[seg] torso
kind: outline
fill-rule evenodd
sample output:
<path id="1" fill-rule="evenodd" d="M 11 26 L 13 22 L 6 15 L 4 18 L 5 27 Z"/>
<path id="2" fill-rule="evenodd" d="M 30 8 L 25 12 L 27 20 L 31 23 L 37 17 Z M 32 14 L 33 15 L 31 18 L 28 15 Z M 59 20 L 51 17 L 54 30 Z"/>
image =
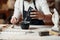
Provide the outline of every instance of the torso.
<path id="1" fill-rule="evenodd" d="M 24 6 L 26 11 L 28 11 L 28 10 L 30 6 L 35 10 L 34 5 L 33 3 L 29 3 L 25 1 L 24 2 Z"/>
<path id="2" fill-rule="evenodd" d="M 34 9 L 35 9 L 33 2 L 30 3 L 26 1 L 24 1 L 25 10 L 27 11 L 30 6 Z M 20 9 L 23 14 L 23 7 L 22 9 L 23 5 L 22 7 L 23 3 L 23 0 L 20 4 L 21 9 L 20 7 Z M 40 7 L 38 3 L 37 2 L 36 0 L 36 6 L 39 12 L 40 8 Z"/>

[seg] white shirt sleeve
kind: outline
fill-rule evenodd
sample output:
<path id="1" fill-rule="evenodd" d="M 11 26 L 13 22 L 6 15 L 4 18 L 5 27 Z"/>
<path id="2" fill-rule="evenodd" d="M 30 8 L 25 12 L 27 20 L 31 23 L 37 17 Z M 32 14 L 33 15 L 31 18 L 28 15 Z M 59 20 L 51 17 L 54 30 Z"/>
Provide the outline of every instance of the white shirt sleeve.
<path id="1" fill-rule="evenodd" d="M 21 11 L 20 13 L 20 7 L 19 9 L 20 4 L 20 0 L 16 0 L 14 7 L 14 13 L 12 17 L 12 18 L 15 17 L 18 19 L 19 19 L 20 15 Z"/>
<path id="2" fill-rule="evenodd" d="M 39 2 L 39 6 L 40 4 L 41 9 L 45 15 L 51 14 L 51 12 L 50 12 L 48 4 L 46 0 L 38 0 Z"/>

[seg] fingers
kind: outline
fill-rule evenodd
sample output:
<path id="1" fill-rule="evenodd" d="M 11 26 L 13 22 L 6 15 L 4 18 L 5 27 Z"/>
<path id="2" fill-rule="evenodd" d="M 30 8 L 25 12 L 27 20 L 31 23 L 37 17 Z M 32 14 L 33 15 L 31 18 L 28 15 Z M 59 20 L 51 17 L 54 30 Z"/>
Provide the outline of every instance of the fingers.
<path id="1" fill-rule="evenodd" d="M 30 17 L 34 18 L 37 17 L 37 13 L 35 12 L 31 12 L 30 15 Z"/>
<path id="2" fill-rule="evenodd" d="M 32 18 L 36 18 L 38 14 L 36 13 L 39 11 L 35 10 L 32 10 L 31 14 L 30 12 L 30 17 Z"/>
<path id="3" fill-rule="evenodd" d="M 11 23 L 16 24 L 18 21 L 15 17 L 11 19 Z"/>
<path id="4" fill-rule="evenodd" d="M 37 19 L 37 15 L 31 15 L 29 16 L 33 19 Z"/>
<path id="5" fill-rule="evenodd" d="M 37 12 L 37 10 L 32 9 L 31 11 L 33 12 Z"/>
<path id="6" fill-rule="evenodd" d="M 33 17 L 31 18 L 38 16 L 36 15 L 30 15 L 30 17 Z"/>
<path id="7" fill-rule="evenodd" d="M 37 13 L 35 12 L 31 12 L 30 15 L 37 15 Z"/>

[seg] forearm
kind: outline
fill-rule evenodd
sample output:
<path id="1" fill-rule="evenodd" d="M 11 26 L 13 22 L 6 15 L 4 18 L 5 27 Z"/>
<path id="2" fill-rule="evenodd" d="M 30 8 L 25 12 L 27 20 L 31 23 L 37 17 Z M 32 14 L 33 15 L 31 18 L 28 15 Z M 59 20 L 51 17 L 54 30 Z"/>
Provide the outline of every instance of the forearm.
<path id="1" fill-rule="evenodd" d="M 18 19 L 19 19 L 21 14 L 19 10 L 16 8 L 14 9 L 14 13 L 12 17 L 12 18 L 15 17 Z"/>
<path id="2" fill-rule="evenodd" d="M 49 15 L 45 15 L 43 21 L 46 22 L 51 22 L 52 20 L 52 15 L 50 13 Z"/>
<path id="3" fill-rule="evenodd" d="M 20 7 L 20 0 L 16 0 L 14 7 L 14 13 L 12 17 L 17 17 L 15 18 L 19 19 L 21 14 L 20 9 L 19 5 Z"/>

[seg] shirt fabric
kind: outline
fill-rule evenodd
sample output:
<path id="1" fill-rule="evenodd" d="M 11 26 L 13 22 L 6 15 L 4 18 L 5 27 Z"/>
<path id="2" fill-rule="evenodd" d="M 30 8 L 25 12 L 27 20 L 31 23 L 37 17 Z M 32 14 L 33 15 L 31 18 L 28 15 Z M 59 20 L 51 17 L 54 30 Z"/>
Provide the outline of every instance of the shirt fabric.
<path id="1" fill-rule="evenodd" d="M 18 20 L 20 16 L 20 14 L 23 14 L 23 1 L 24 1 L 25 8 L 26 12 L 30 6 L 34 9 L 35 9 L 34 5 L 32 1 L 30 2 L 26 1 L 22 0 L 16 0 L 15 5 L 13 17 L 16 17 Z M 49 7 L 46 0 L 35 0 L 36 6 L 38 10 L 38 11 L 42 11 L 45 15 L 51 14 L 50 9 L 49 11 Z"/>

